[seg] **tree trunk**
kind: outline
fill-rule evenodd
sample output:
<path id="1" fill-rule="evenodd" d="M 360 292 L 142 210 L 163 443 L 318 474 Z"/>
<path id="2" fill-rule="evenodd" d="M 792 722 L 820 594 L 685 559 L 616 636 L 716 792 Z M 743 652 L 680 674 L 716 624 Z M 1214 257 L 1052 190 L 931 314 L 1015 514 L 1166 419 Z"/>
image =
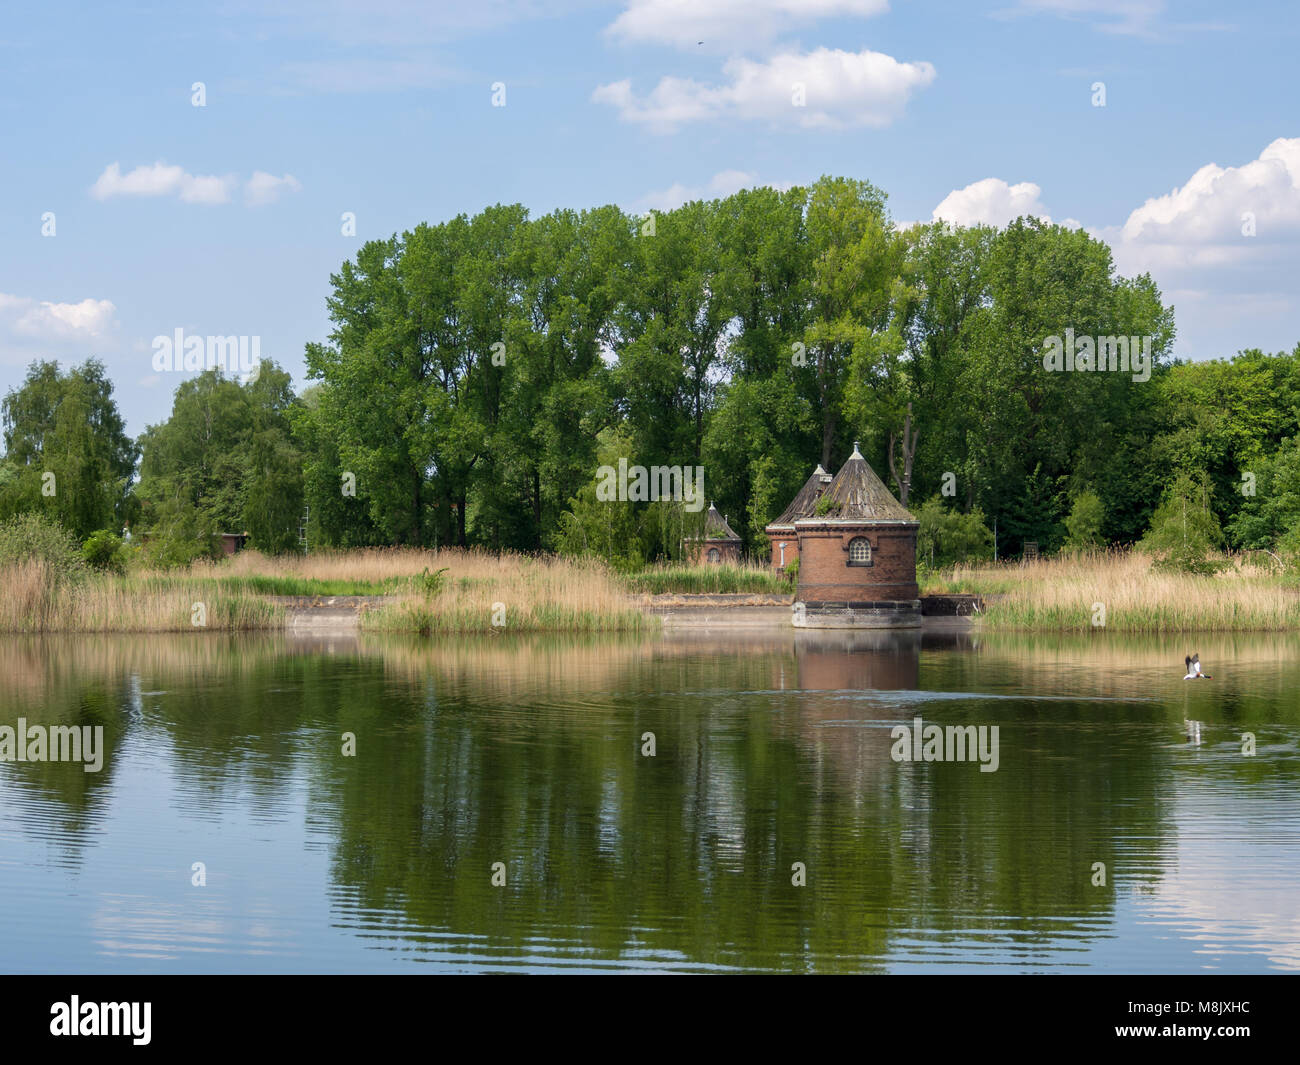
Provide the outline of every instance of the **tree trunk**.
<path id="1" fill-rule="evenodd" d="M 909 402 L 902 437 L 903 470 L 901 476 L 896 463 L 895 454 L 896 436 L 891 430 L 889 446 L 889 462 L 891 471 L 899 488 L 899 501 L 904 507 L 908 506 L 914 458 L 919 437 L 919 429 L 912 431 L 912 406 Z"/>

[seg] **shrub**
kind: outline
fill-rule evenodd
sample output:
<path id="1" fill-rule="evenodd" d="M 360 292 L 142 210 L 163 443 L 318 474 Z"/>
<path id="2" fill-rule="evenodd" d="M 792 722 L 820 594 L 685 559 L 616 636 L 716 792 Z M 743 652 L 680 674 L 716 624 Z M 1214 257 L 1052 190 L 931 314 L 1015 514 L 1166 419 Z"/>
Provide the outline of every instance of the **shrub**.
<path id="1" fill-rule="evenodd" d="M 1223 537 L 1218 521 L 1210 508 L 1210 491 L 1206 479 L 1180 473 L 1170 486 L 1152 518 L 1150 527 L 1139 546 L 1154 556 L 1156 569 L 1205 576 L 1210 576 L 1223 569 L 1225 562 L 1210 557 L 1222 543 Z"/>
<path id="2" fill-rule="evenodd" d="M 128 549 L 119 536 L 109 530 L 100 530 L 91 534 L 83 545 L 82 554 L 86 563 L 96 569 L 118 574 L 125 574 L 128 558 Z"/>
<path id="3" fill-rule="evenodd" d="M 445 579 L 444 575 L 448 572 L 448 567 L 443 567 L 433 572 L 426 566 L 421 574 L 414 576 L 413 582 L 425 595 L 430 597 L 438 595 L 444 585 Z"/>
<path id="4" fill-rule="evenodd" d="M 978 507 L 967 514 L 947 509 L 936 494 L 918 510 L 917 557 L 933 568 L 941 568 L 965 562 L 990 560 L 993 553 L 993 535 L 984 522 L 982 511 Z"/>
<path id="5" fill-rule="evenodd" d="M 0 567 L 32 562 L 43 563 L 46 579 L 55 584 L 79 580 L 85 573 L 85 563 L 75 538 L 59 524 L 33 511 L 13 517 L 0 525 Z"/>
<path id="6" fill-rule="evenodd" d="M 1090 550 L 1099 547 L 1102 541 L 1101 532 L 1104 516 L 1104 507 L 1097 493 L 1089 489 L 1076 496 L 1069 514 L 1065 522 L 1067 537 L 1065 547 L 1069 550 Z"/>

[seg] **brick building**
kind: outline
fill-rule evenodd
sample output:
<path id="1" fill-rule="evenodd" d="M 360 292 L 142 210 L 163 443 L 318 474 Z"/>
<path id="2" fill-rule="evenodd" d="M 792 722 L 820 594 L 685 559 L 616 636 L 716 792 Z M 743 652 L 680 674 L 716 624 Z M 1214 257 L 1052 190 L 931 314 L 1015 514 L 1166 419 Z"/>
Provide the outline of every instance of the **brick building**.
<path id="1" fill-rule="evenodd" d="M 799 545 L 794 523 L 801 518 L 814 516 L 817 503 L 833 479 L 819 463 L 814 472 L 796 495 L 785 511 L 765 527 L 764 531 L 770 541 L 772 567 L 781 571 L 799 558 Z"/>
<path id="2" fill-rule="evenodd" d="M 710 563 L 715 564 L 740 562 L 742 539 L 731 529 L 725 517 L 719 513 L 711 501 L 706 517 L 703 537 L 688 537 L 683 540 L 684 552 L 687 562 L 691 564 Z"/>
<path id="3" fill-rule="evenodd" d="M 852 455 L 823 491 L 810 516 L 794 520 L 800 560 L 794 625 L 808 628 L 917 628 L 921 622 L 919 592 L 914 571 L 918 520 L 899 503 L 861 455 L 856 444 Z"/>

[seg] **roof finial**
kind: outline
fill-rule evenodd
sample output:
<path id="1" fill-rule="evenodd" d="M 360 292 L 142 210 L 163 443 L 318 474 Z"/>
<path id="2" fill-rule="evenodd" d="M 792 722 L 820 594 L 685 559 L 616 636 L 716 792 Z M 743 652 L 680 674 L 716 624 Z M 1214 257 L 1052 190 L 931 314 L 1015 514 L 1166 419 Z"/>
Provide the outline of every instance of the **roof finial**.
<path id="1" fill-rule="evenodd" d="M 849 461 L 856 460 L 864 461 L 864 457 L 860 452 L 858 442 L 854 441 L 854 449 Z"/>

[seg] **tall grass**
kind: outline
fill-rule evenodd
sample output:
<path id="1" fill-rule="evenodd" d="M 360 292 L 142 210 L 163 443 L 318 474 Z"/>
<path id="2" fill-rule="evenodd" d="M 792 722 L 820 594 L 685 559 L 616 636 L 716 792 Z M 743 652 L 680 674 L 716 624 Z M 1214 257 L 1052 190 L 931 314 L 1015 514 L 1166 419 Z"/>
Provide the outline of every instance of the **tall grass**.
<path id="1" fill-rule="evenodd" d="M 739 564 L 705 564 L 693 566 L 678 564 L 651 567 L 637 573 L 624 575 L 622 579 L 629 591 L 639 594 L 762 594 L 787 595 L 793 592 L 792 583 L 774 571 L 771 566 L 758 563 Z"/>
<path id="2" fill-rule="evenodd" d="M 378 631 L 403 631 L 425 633 L 560 632 L 639 631 L 657 626 L 659 622 L 635 609 L 610 571 L 600 563 L 512 554 L 493 555 L 475 551 L 441 551 L 423 553 L 421 571 L 448 570 L 439 590 L 431 593 L 414 581 L 411 589 L 362 617 L 363 628 Z"/>
<path id="3" fill-rule="evenodd" d="M 1275 571 L 1239 556 L 1231 558 L 1223 571 L 1213 576 L 1193 576 L 1154 568 L 1149 555 L 1119 550 L 1017 563 L 958 566 L 949 574 L 928 576 L 924 588 L 925 594 L 967 592 L 987 596 L 984 615 L 986 628 L 1022 631 L 1088 632 L 1099 631 L 1166 633 L 1209 631 L 1282 631 L 1300 628 L 1300 593 L 1283 583 Z"/>
<path id="4" fill-rule="evenodd" d="M 255 595 L 230 593 L 201 580 L 179 576 L 118 577 L 93 573 L 76 580 L 61 580 L 43 559 L 27 559 L 0 567 L 0 631 L 15 633 L 66 632 L 138 632 L 227 631 L 283 627 L 283 609 Z M 196 604 L 203 604 L 201 614 L 194 610 Z"/>

